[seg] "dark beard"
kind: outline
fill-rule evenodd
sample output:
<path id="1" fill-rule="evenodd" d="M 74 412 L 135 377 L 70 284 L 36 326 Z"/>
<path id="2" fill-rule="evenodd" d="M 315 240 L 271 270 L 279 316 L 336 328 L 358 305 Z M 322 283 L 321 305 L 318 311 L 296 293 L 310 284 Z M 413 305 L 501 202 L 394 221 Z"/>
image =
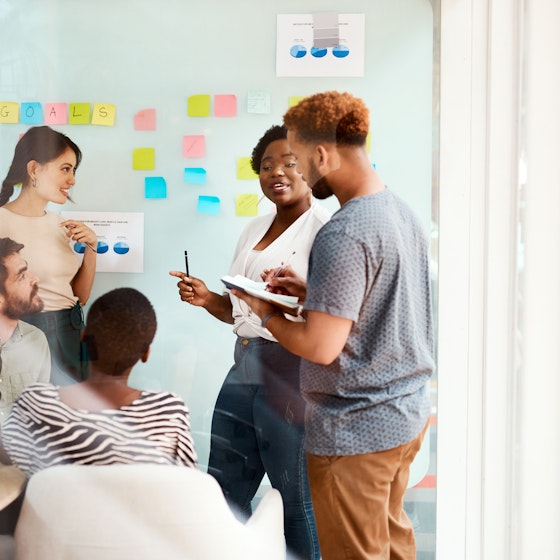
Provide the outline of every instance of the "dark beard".
<path id="1" fill-rule="evenodd" d="M 322 200 L 326 199 L 333 195 L 333 193 L 326 177 L 322 177 L 312 186 L 312 192 L 313 196 L 317 199 Z"/>
<path id="2" fill-rule="evenodd" d="M 3 312 L 5 316 L 11 319 L 18 320 L 22 317 L 40 312 L 44 306 L 44 302 L 37 297 L 37 290 L 34 290 L 28 301 L 8 298 L 5 301 Z"/>

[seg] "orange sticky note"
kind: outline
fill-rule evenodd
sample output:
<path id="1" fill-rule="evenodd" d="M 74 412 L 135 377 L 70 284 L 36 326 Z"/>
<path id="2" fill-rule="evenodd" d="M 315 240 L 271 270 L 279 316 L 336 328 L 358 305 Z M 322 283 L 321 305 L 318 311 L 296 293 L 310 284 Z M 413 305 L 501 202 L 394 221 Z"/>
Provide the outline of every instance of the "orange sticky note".
<path id="1" fill-rule="evenodd" d="M 134 116 L 134 130 L 156 130 L 156 108 L 148 108 L 137 112 Z"/>
<path id="2" fill-rule="evenodd" d="M 237 112 L 237 100 L 235 95 L 230 94 L 224 95 L 225 94 L 214 95 L 214 115 L 217 117 L 231 117 L 236 116 Z"/>

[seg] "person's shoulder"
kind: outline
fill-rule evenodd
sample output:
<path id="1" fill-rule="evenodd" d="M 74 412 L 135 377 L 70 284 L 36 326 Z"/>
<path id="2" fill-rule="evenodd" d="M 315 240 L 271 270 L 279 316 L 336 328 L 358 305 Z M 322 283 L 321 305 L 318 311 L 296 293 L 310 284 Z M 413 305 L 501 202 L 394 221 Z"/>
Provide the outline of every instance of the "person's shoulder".
<path id="1" fill-rule="evenodd" d="M 35 326 L 22 320 L 18 320 L 18 325 L 22 336 L 31 338 L 32 337 L 38 340 L 47 342 L 46 336 L 42 330 Z"/>
<path id="2" fill-rule="evenodd" d="M 313 202 L 310 210 L 314 218 L 318 220 L 320 223 L 324 224 L 330 220 L 332 216 L 331 212 L 327 208 L 321 204 L 317 202 Z"/>
<path id="3" fill-rule="evenodd" d="M 50 383 L 41 382 L 37 382 L 31 384 L 26 387 L 21 394 L 20 398 L 27 396 L 47 395 L 51 396 L 58 391 L 54 385 Z"/>
<path id="4" fill-rule="evenodd" d="M 157 390 L 142 390 L 140 400 L 151 401 L 155 403 L 165 404 L 170 405 L 181 405 L 186 407 L 184 400 L 178 395 L 174 392 Z"/>

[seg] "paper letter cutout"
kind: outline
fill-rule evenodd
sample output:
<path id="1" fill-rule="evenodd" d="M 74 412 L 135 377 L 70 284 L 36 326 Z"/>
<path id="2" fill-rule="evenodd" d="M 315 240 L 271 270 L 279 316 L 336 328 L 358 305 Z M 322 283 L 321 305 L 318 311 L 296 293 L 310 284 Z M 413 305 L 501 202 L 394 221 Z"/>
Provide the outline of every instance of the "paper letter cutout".
<path id="1" fill-rule="evenodd" d="M 0 123 L 11 124 L 17 124 L 19 121 L 19 104 L 15 102 L 0 102 Z"/>
<path id="2" fill-rule="evenodd" d="M 153 199 L 156 198 L 167 198 L 166 189 L 166 180 L 162 177 L 145 177 L 145 198 Z"/>
<path id="3" fill-rule="evenodd" d="M 20 111 L 20 122 L 24 124 L 28 124 L 35 125 L 43 123 L 43 115 L 41 103 L 37 102 L 26 102 L 21 104 Z"/>
<path id="4" fill-rule="evenodd" d="M 188 135 L 183 137 L 183 156 L 189 158 L 200 158 L 205 156 L 205 135 Z"/>
<path id="5" fill-rule="evenodd" d="M 137 148 L 133 150 L 133 170 L 153 170 L 155 167 L 155 148 Z"/>
<path id="6" fill-rule="evenodd" d="M 247 180 L 248 179 L 255 179 L 259 177 L 253 170 L 251 166 L 251 157 L 237 157 L 237 179 Z"/>
<path id="7" fill-rule="evenodd" d="M 156 108 L 149 108 L 140 111 L 134 115 L 134 130 L 156 130 Z"/>
<path id="8" fill-rule="evenodd" d="M 237 100 L 235 95 L 229 94 L 225 95 L 214 95 L 214 116 L 219 117 L 231 117 L 236 116 L 237 112 Z"/>
<path id="9" fill-rule="evenodd" d="M 198 198 L 197 212 L 203 214 L 215 215 L 219 215 L 220 211 L 220 199 L 215 196 L 210 196 L 200 195 Z"/>
<path id="10" fill-rule="evenodd" d="M 241 194 L 236 196 L 236 216 L 258 216 L 258 194 Z"/>
<path id="11" fill-rule="evenodd" d="M 209 94 L 202 94 L 198 95 L 193 95 L 188 98 L 188 110 L 187 112 L 188 116 L 199 117 L 206 116 L 210 116 L 210 109 L 211 99 Z"/>
<path id="12" fill-rule="evenodd" d="M 270 114 L 270 94 L 266 92 L 260 91 L 249 91 L 247 98 L 247 113 L 266 114 Z"/>
<path id="13" fill-rule="evenodd" d="M 116 110 L 116 106 L 113 104 L 94 104 L 92 119 L 92 125 L 113 126 L 114 124 Z"/>
<path id="14" fill-rule="evenodd" d="M 63 124 L 67 124 L 67 103 L 46 103 L 45 114 L 45 123 L 49 125 Z"/>
<path id="15" fill-rule="evenodd" d="M 90 113 L 91 107 L 90 103 L 71 103 L 70 106 L 69 124 L 79 125 L 80 124 L 89 124 L 90 120 Z"/>
<path id="16" fill-rule="evenodd" d="M 206 170 L 203 168 L 191 168 L 184 168 L 184 182 L 194 184 L 202 185 L 206 184 Z"/>

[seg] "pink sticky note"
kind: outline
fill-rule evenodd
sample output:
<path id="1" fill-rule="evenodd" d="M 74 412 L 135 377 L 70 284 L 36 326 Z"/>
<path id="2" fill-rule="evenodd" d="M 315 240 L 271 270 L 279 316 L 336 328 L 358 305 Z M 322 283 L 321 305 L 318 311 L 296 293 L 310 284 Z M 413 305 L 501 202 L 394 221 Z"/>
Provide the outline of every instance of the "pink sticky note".
<path id="1" fill-rule="evenodd" d="M 140 111 L 134 115 L 134 130 L 156 130 L 156 109 L 152 108 L 148 108 Z"/>
<path id="2" fill-rule="evenodd" d="M 237 112 L 237 100 L 235 95 L 231 94 L 219 94 L 214 96 L 214 115 L 217 117 L 231 117 L 236 116 Z"/>
<path id="3" fill-rule="evenodd" d="M 205 139 L 204 135 L 188 135 L 183 137 L 183 157 L 198 158 L 205 156 Z"/>
<path id="4" fill-rule="evenodd" d="M 67 124 L 67 103 L 46 103 L 45 108 L 44 120 L 45 124 L 50 125 L 63 124 Z"/>

